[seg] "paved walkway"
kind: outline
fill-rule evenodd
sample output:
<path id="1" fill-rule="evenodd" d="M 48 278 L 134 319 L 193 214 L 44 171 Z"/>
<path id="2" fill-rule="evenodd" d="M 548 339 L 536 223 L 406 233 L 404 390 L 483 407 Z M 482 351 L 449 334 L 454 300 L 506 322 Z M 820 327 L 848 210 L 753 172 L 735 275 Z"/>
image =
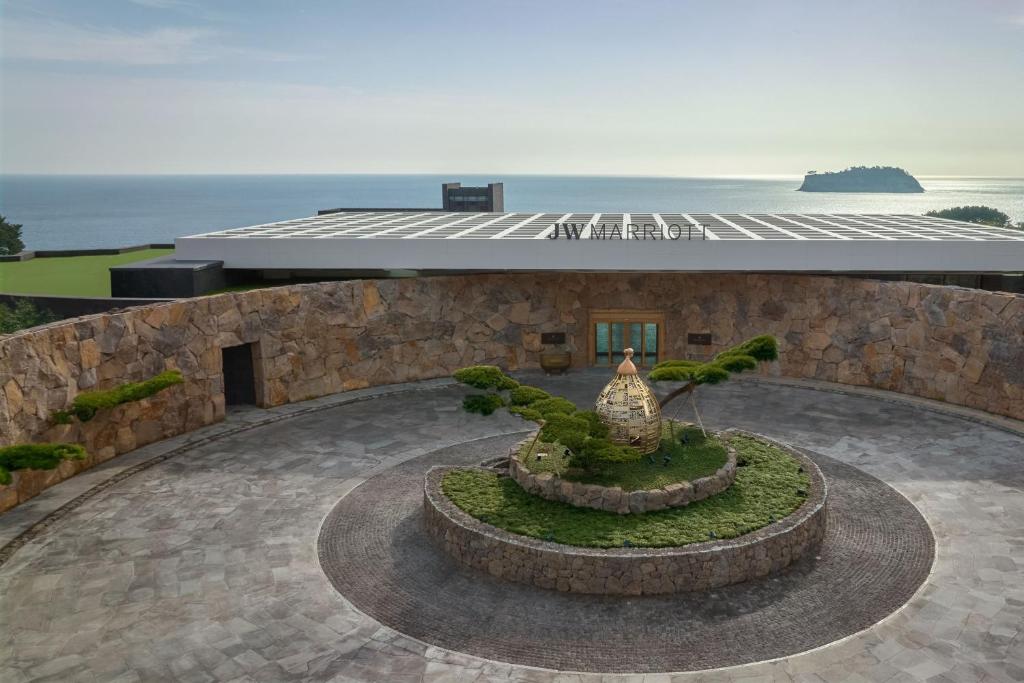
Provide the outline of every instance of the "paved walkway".
<path id="1" fill-rule="evenodd" d="M 485 418 L 463 414 L 458 406 L 461 388 L 442 387 L 423 392 L 396 394 L 305 414 L 207 442 L 125 479 L 90 498 L 16 552 L 0 570 L 0 680 L 283 680 L 292 679 L 388 681 L 482 680 L 599 681 L 605 677 L 527 669 L 441 650 L 400 635 L 352 609 L 332 588 L 316 562 L 316 540 L 321 521 L 340 498 L 363 481 L 410 458 L 473 439 L 522 431 L 522 422 L 503 414 Z M 738 680 L 877 681 L 881 680 L 1020 681 L 1024 673 L 1024 437 L 918 407 L 801 388 L 736 382 L 700 391 L 703 414 L 710 426 L 732 425 L 805 446 L 882 478 L 914 502 L 936 532 L 937 556 L 930 579 L 908 606 L 884 622 L 841 642 L 779 661 L 689 675 L 647 675 L 645 681 Z M 594 395 L 606 377 L 581 372 L 549 383 L 577 396 Z"/>

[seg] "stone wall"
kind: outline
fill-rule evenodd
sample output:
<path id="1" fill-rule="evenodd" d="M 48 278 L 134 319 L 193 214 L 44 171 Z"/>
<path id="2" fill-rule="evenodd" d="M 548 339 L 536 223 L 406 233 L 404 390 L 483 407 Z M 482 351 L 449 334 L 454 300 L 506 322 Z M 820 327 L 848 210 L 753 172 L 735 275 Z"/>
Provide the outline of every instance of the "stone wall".
<path id="1" fill-rule="evenodd" d="M 221 347 L 253 342 L 259 403 L 271 406 L 355 388 L 442 376 L 471 363 L 494 363 L 510 370 L 538 366 L 542 332 L 565 332 L 577 366 L 588 364 L 590 311 L 598 309 L 653 309 L 665 312 L 666 356 L 707 355 L 761 332 L 779 337 L 782 358 L 766 372 L 889 389 L 1024 419 L 1024 296 L 917 284 L 795 275 L 532 273 L 454 276 L 299 285 L 183 300 L 72 320 L 0 338 L 0 445 L 38 441 L 78 441 L 99 461 L 146 443 L 220 420 L 225 415 Z M 65 407 L 79 391 L 146 379 L 170 367 L 182 370 L 187 383 L 146 403 L 102 413 L 86 425 L 53 426 L 48 419 L 54 410 Z M 712 347 L 687 346 L 688 332 L 711 332 Z"/>
<path id="2" fill-rule="evenodd" d="M 425 529 L 458 562 L 505 580 L 573 593 L 631 595 L 703 591 L 770 575 L 788 566 L 820 544 L 826 529 L 827 486 L 817 466 L 801 454 L 787 449 L 803 466 L 812 479 L 808 498 L 798 510 L 784 519 L 735 539 L 697 543 L 676 548 L 630 548 L 598 549 L 569 546 L 516 535 L 481 522 L 462 511 L 443 494 L 440 482 L 453 467 L 434 467 L 427 474 L 424 486 Z"/>
<path id="3" fill-rule="evenodd" d="M 626 491 L 619 487 L 608 487 L 562 479 L 553 473 L 533 473 L 521 462 L 521 451 L 526 444 L 533 442 L 536 432 L 526 439 L 510 448 L 508 456 L 508 472 L 510 477 L 529 493 L 549 500 L 621 514 L 638 514 L 684 506 L 724 491 L 734 483 L 736 475 L 737 457 L 735 449 L 726 443 L 727 460 L 716 472 L 689 482 L 677 482 L 658 489 Z"/>

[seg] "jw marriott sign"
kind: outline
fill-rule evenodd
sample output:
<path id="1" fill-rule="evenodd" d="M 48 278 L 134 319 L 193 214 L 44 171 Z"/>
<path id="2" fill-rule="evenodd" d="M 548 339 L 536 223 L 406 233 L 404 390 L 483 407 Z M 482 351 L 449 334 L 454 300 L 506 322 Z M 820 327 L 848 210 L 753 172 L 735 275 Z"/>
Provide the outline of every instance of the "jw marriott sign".
<path id="1" fill-rule="evenodd" d="M 645 223 L 639 224 L 627 223 L 623 225 L 603 223 L 598 224 L 580 223 L 554 223 L 550 232 L 546 235 L 547 239 L 579 240 L 583 239 L 606 240 L 680 240 L 707 239 L 706 225 L 693 223 L 680 224 L 676 223 Z"/>

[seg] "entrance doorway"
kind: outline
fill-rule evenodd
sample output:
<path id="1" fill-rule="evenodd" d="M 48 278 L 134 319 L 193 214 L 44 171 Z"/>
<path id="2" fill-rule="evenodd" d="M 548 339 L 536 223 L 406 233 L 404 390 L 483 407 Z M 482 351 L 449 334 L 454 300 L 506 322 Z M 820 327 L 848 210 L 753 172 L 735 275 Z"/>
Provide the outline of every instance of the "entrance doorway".
<path id="1" fill-rule="evenodd" d="M 633 362 L 639 367 L 649 367 L 659 362 L 663 346 L 664 324 L 664 313 L 651 311 L 592 311 L 590 318 L 590 334 L 591 364 L 599 366 L 616 366 L 624 360 L 623 349 L 634 348 Z"/>
<path id="2" fill-rule="evenodd" d="M 222 349 L 225 404 L 229 406 L 238 405 L 256 405 L 256 388 L 254 368 L 254 344 L 249 343 Z"/>

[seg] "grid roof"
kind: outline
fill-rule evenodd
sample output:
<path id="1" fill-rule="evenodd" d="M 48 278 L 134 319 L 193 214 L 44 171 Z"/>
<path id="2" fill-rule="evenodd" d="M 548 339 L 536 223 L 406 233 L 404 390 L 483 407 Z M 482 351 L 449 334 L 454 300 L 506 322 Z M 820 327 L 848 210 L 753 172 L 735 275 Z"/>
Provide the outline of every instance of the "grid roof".
<path id="1" fill-rule="evenodd" d="M 807 241 L 983 241 L 1024 241 L 1024 231 L 980 225 L 927 216 L 904 214 L 632 213 L 536 213 L 526 212 L 494 213 L 376 211 L 372 212 L 342 212 L 207 233 L 186 239 L 286 239 L 290 238 L 399 240 L 404 239 L 509 240 L 542 239 L 548 236 L 557 224 L 575 225 L 583 239 L 590 238 L 594 231 L 608 235 L 629 225 L 636 226 L 635 238 L 672 239 Z"/>

